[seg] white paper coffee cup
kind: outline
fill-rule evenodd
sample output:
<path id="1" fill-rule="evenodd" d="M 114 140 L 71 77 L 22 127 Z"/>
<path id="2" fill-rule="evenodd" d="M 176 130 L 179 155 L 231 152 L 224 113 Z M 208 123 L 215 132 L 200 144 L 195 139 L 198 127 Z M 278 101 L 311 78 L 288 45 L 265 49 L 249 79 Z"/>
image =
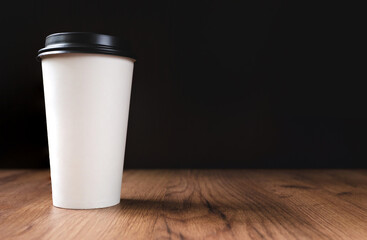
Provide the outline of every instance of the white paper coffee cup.
<path id="1" fill-rule="evenodd" d="M 87 33 L 69 33 L 50 34 L 46 39 L 46 47 L 39 51 L 39 56 L 42 60 L 42 64 L 50 161 L 53 205 L 57 207 L 76 209 L 85 209 L 109 207 L 118 204 L 120 200 L 121 186 L 130 98 L 134 61 L 126 46 L 116 38 L 106 35 Z"/>

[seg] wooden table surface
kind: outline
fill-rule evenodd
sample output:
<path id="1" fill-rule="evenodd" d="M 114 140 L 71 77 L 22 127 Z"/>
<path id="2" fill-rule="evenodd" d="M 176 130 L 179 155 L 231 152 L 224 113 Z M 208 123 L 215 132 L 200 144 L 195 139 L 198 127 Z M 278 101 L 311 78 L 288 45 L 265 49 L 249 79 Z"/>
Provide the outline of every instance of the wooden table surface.
<path id="1" fill-rule="evenodd" d="M 175 239 L 355 239 L 367 239 L 367 170 L 126 170 L 124 174 L 120 204 L 110 208 L 91 210 L 68 210 L 52 207 L 49 170 L 1 170 L 0 175 L 0 239 Z"/>

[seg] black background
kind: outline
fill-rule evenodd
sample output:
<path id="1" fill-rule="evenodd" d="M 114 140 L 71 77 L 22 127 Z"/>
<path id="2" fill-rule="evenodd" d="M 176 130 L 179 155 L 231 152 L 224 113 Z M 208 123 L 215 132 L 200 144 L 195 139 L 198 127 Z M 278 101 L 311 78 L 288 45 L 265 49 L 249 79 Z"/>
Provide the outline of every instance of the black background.
<path id="1" fill-rule="evenodd" d="M 135 67 L 128 132 L 125 166 L 131 168 L 312 168 L 366 167 L 366 90 L 361 83 L 367 79 L 358 74 L 363 65 L 356 61 L 356 46 L 359 33 L 363 33 L 365 26 L 358 27 L 358 14 L 350 14 L 345 6 L 333 4 L 275 0 L 229 1 L 81 1 L 72 0 L 58 1 L 37 0 L 33 1 L 10 1 L 1 8 L 0 135 L 0 167 L 36 168 L 48 167 L 48 156 L 41 67 L 35 58 L 37 50 L 43 46 L 45 37 L 50 33 L 66 31 L 86 31 L 116 35 L 129 39 L 138 58 Z"/>

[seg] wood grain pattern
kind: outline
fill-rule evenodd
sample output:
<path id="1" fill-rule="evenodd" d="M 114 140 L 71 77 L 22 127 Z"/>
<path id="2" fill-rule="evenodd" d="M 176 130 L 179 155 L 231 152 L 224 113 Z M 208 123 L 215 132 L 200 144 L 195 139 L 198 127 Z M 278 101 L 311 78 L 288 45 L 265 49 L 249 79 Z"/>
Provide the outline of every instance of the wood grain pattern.
<path id="1" fill-rule="evenodd" d="M 52 207 L 49 171 L 43 170 L 2 170 L 0 174 L 0 239 L 187 239 L 367 239 L 367 170 L 128 170 L 124 172 L 121 199 L 121 204 L 110 208 L 94 210 L 68 210 Z"/>

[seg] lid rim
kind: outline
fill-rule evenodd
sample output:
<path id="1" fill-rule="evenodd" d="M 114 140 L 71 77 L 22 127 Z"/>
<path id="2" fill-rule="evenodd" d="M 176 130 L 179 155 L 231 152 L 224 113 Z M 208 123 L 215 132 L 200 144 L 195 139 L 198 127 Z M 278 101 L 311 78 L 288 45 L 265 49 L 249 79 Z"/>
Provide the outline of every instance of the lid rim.
<path id="1" fill-rule="evenodd" d="M 95 54 L 104 54 L 111 55 L 119 57 L 123 57 L 133 59 L 131 60 L 136 61 L 136 58 L 128 54 L 126 54 L 108 51 L 95 51 L 87 50 L 83 51 L 82 49 L 56 49 L 45 51 L 41 51 L 42 49 L 38 52 L 37 59 L 37 60 L 41 60 L 42 58 L 43 57 L 49 55 L 63 54 L 72 53 L 76 53 Z"/>
<path id="2" fill-rule="evenodd" d="M 125 57 L 137 60 L 132 52 L 128 43 L 123 41 L 117 37 L 109 35 L 86 32 L 61 32 L 59 33 L 54 33 L 47 36 L 45 42 L 45 47 L 40 49 L 38 52 L 37 59 L 40 60 L 42 56 L 51 54 L 70 53 L 96 53 L 113 55 Z"/>

